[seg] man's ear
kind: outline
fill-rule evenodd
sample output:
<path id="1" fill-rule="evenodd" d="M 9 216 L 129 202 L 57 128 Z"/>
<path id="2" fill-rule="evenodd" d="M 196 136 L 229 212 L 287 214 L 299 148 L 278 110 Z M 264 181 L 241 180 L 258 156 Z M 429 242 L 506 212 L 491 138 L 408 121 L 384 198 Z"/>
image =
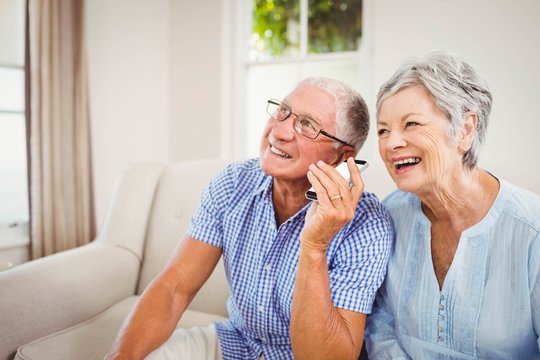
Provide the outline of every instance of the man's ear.
<path id="1" fill-rule="evenodd" d="M 466 112 L 464 122 L 459 135 L 459 148 L 462 153 L 467 152 L 471 147 L 474 139 L 476 135 L 476 128 L 478 120 L 477 114 L 473 112 Z"/>
<path id="2" fill-rule="evenodd" d="M 354 158 L 356 154 L 356 150 L 352 147 L 347 145 L 342 145 L 338 150 L 338 156 L 335 164 L 332 165 L 336 166 L 338 165 L 342 162 L 346 161 L 349 157 L 353 157 Z"/>

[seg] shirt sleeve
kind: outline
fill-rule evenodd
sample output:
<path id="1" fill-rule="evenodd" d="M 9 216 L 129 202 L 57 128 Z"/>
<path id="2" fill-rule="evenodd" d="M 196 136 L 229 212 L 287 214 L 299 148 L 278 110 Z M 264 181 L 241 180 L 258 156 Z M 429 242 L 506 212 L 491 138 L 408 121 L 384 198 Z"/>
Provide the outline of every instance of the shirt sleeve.
<path id="1" fill-rule="evenodd" d="M 391 219 L 389 215 L 380 203 L 376 200 L 365 203 L 357 209 L 357 213 L 351 224 L 344 230 L 346 232 L 335 257 L 329 265 L 330 285 L 332 300 L 335 307 L 367 314 L 371 313 L 373 303 L 377 290 L 380 286 L 385 276 L 391 242 L 393 237 L 393 229 Z"/>
<path id="2" fill-rule="evenodd" d="M 533 322 L 533 326 L 536 334 L 537 340 L 538 349 L 540 350 L 540 306 L 537 305 L 540 304 L 540 231 L 536 237 L 533 245 L 529 263 L 529 283 L 531 284 L 530 299 Z"/>
<path id="3" fill-rule="evenodd" d="M 385 300 L 386 296 L 384 284 L 379 291 L 376 298 L 372 314 L 367 317 L 367 323 L 365 336 L 365 340 L 368 356 L 375 359 L 411 359 L 401 347 L 395 331 L 395 320 Z"/>
<path id="4" fill-rule="evenodd" d="M 235 180 L 235 170 L 234 165 L 229 165 L 211 181 L 202 194 L 199 206 L 191 220 L 187 235 L 191 237 L 217 247 L 223 248 L 223 217 L 233 193 Z"/>

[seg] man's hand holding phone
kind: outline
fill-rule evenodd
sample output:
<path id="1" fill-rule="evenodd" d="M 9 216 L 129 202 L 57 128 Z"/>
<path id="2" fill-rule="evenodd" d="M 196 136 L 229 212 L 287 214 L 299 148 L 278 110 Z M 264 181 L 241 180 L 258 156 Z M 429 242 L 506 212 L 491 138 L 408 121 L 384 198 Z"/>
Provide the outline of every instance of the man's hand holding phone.
<path id="1" fill-rule="evenodd" d="M 344 161 L 335 168 L 336 171 L 348 181 L 352 184 L 350 181 L 350 173 L 347 161 Z M 358 168 L 360 172 L 364 171 L 369 165 L 368 161 L 362 160 L 354 159 L 354 162 Z M 312 186 L 305 194 L 306 198 L 313 201 L 317 201 L 317 194 L 314 188 Z"/>
<path id="2" fill-rule="evenodd" d="M 306 215 L 305 224 L 300 236 L 303 248 L 307 247 L 312 250 L 321 253 L 325 252 L 331 240 L 348 222 L 352 220 L 364 188 L 364 184 L 360 174 L 360 170 L 367 168 L 367 162 L 350 158 L 340 166 L 347 168 L 346 172 L 320 161 L 315 164 L 310 165 L 307 176 L 313 187 L 305 194 L 309 199 L 316 200 L 311 205 Z M 340 172 L 345 173 L 345 178 Z"/>

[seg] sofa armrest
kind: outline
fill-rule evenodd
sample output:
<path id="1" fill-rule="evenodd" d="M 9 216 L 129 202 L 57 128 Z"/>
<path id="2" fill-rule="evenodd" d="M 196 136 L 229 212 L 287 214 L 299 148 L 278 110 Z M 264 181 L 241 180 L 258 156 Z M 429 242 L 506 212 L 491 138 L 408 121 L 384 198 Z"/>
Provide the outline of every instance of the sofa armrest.
<path id="1" fill-rule="evenodd" d="M 122 299 L 134 294 L 137 284 L 140 262 L 132 252 L 113 244 L 95 242 L 78 248 L 66 251 L 20 265 L 0 273 L 0 360 L 11 359 L 18 347 L 33 340 L 79 323 L 103 311 Z"/>

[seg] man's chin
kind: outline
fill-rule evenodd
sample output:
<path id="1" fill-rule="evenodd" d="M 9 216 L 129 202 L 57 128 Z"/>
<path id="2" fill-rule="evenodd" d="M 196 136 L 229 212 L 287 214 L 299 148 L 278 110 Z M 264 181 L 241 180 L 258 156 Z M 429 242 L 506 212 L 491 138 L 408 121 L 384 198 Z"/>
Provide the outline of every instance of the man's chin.
<path id="1" fill-rule="evenodd" d="M 264 172 L 268 175 L 274 177 L 279 177 L 283 175 L 285 173 L 289 173 L 292 169 L 289 170 L 289 168 L 284 166 L 284 164 L 279 164 L 275 161 L 272 161 L 272 159 L 268 159 L 260 158 L 260 166 L 263 171 Z"/>

